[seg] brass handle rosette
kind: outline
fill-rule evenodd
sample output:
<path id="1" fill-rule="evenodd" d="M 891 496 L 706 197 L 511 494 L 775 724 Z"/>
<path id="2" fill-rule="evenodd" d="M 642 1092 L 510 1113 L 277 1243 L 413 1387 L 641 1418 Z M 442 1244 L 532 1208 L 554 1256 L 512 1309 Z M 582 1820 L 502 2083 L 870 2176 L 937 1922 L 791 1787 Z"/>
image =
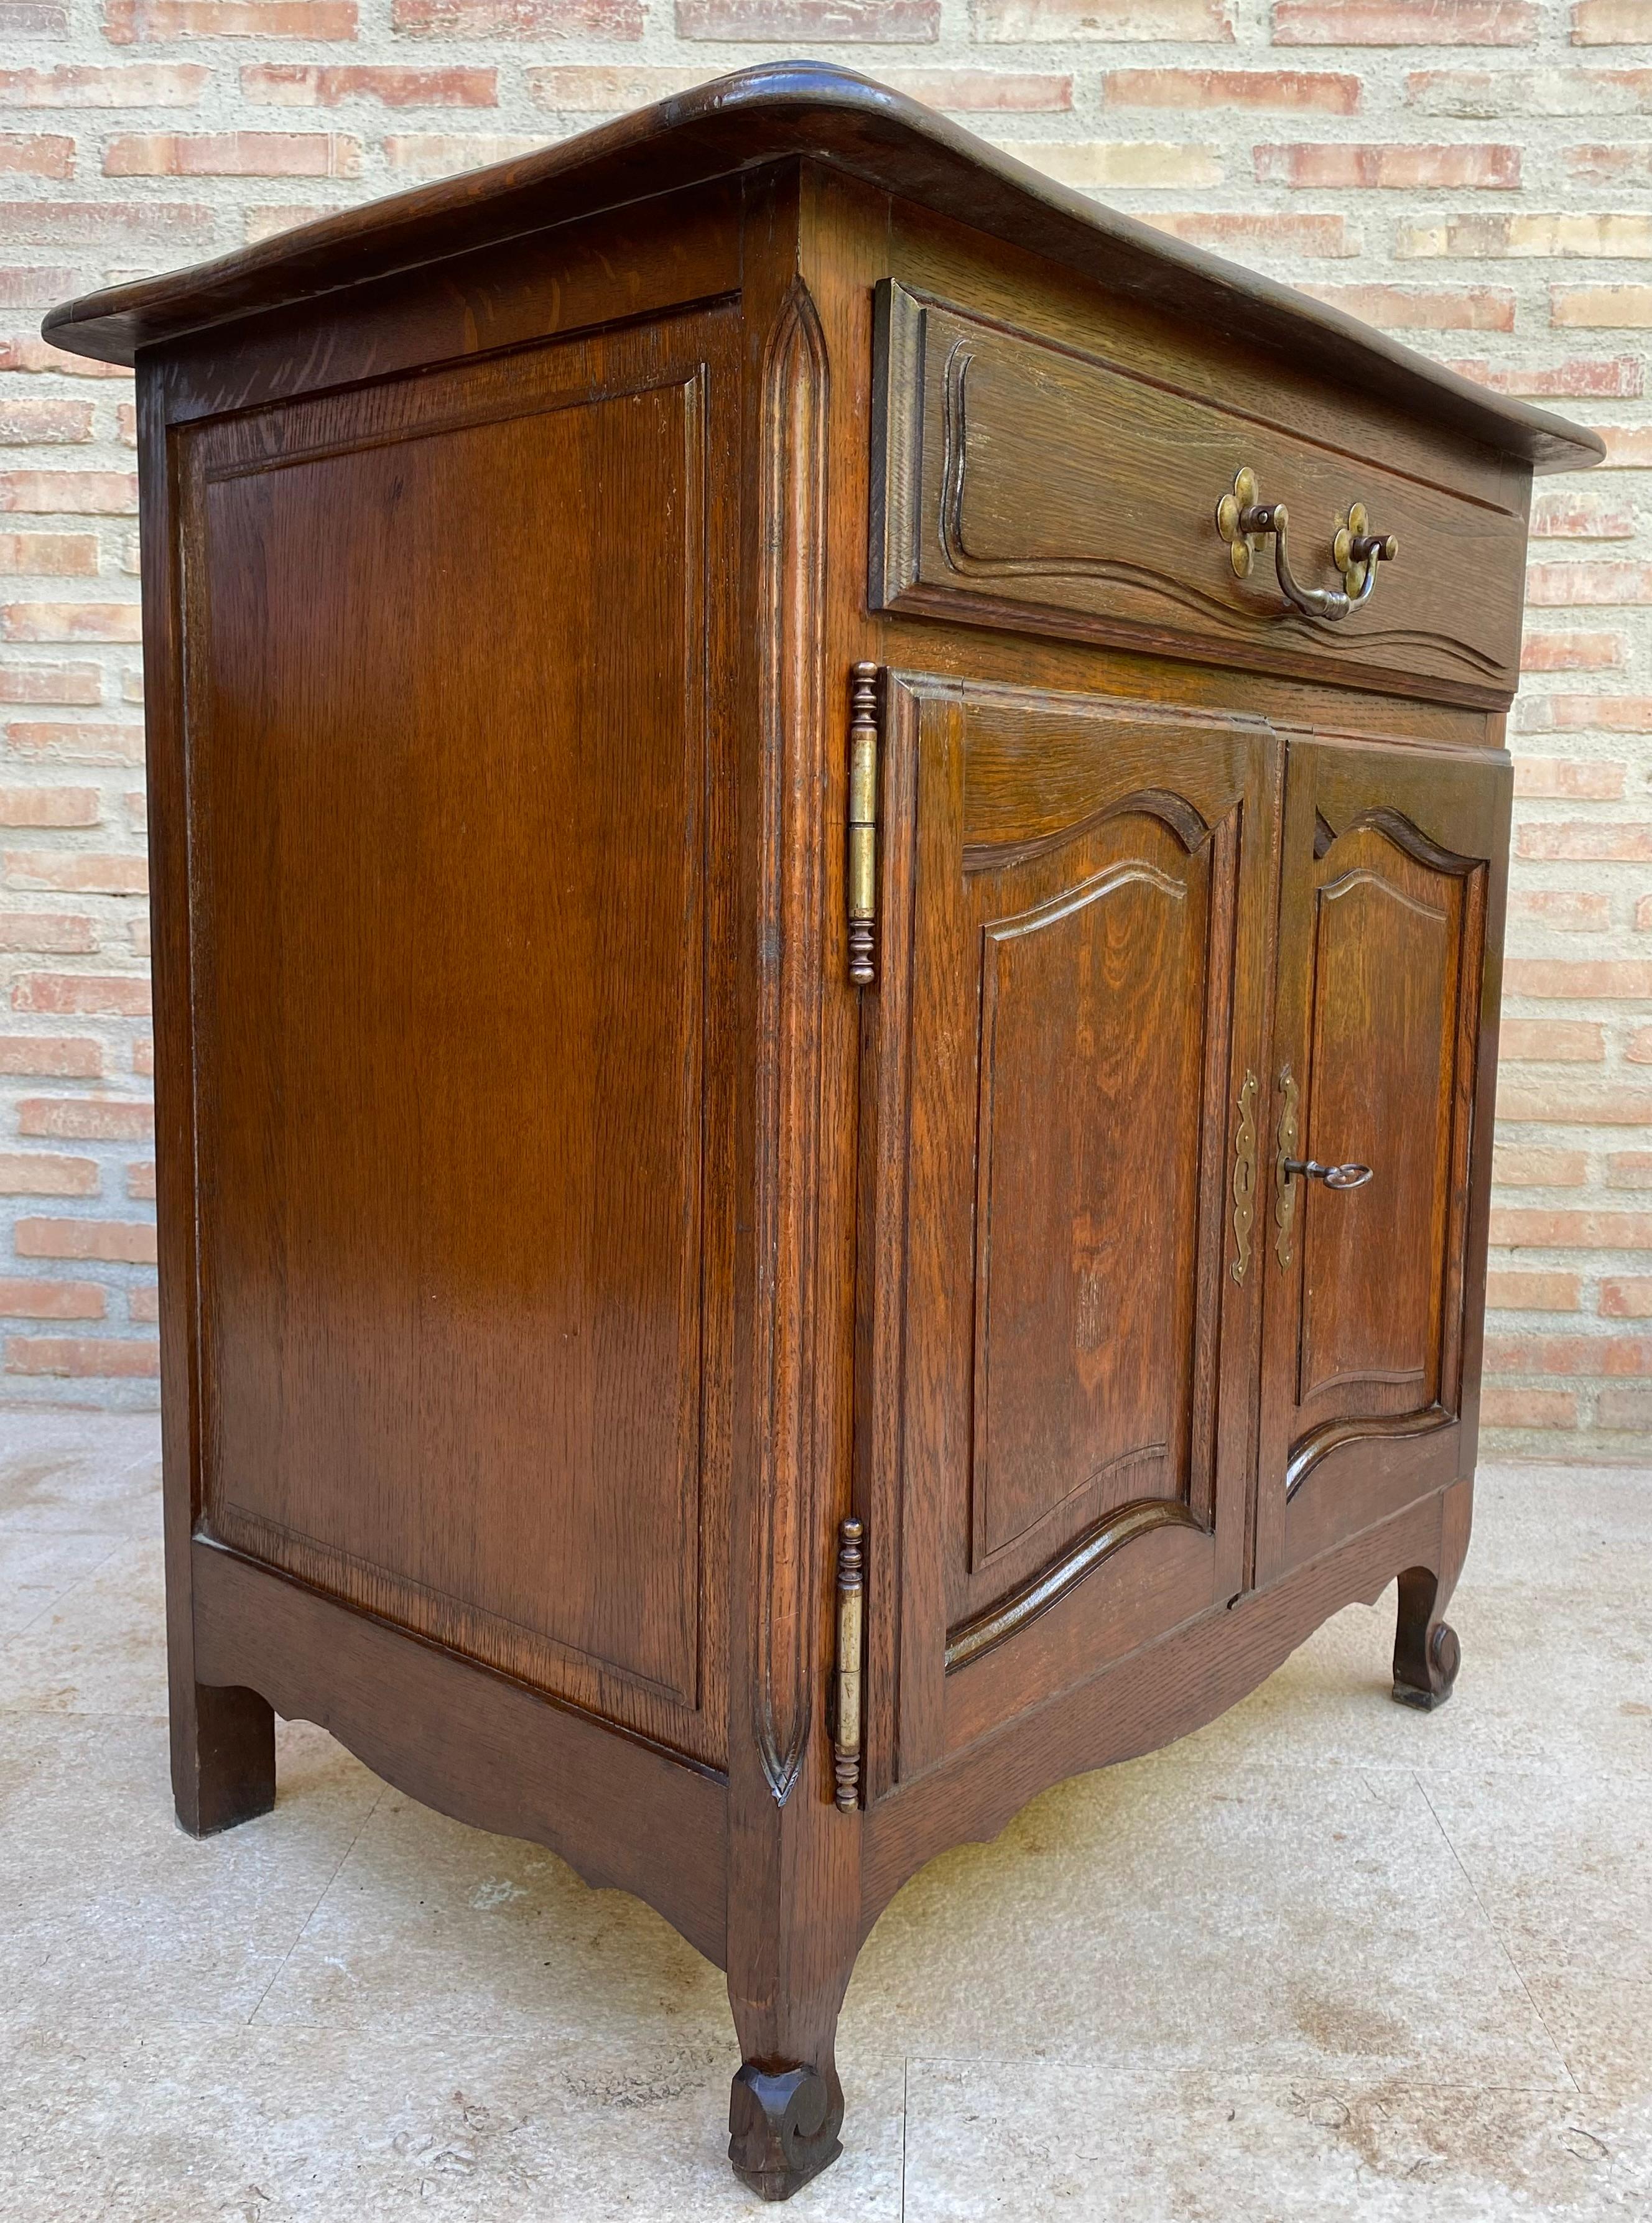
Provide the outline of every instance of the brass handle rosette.
<path id="1" fill-rule="evenodd" d="M 1378 564 L 1397 559 L 1397 541 L 1394 536 L 1371 533 L 1365 505 L 1355 501 L 1338 520 L 1332 543 L 1332 557 L 1344 583 L 1340 589 L 1305 587 L 1296 579 L 1290 565 L 1288 541 L 1289 514 L 1285 503 L 1258 501 L 1255 473 L 1242 466 L 1235 476 L 1232 491 L 1221 496 L 1215 511 L 1216 530 L 1227 546 L 1234 576 L 1247 579 L 1264 542 L 1273 538 L 1276 577 L 1287 602 L 1302 615 L 1327 623 L 1340 622 L 1369 599 L 1374 589 Z"/>

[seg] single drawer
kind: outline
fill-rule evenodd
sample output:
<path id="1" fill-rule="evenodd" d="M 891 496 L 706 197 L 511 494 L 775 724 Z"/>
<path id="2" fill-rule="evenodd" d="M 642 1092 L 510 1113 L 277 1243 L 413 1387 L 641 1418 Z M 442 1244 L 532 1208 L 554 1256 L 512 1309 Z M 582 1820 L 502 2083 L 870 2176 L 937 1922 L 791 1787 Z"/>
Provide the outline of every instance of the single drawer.
<path id="1" fill-rule="evenodd" d="M 1208 367 L 1170 365 L 1157 380 L 886 281 L 879 289 L 870 591 L 873 608 L 994 627 L 1064 634 L 1479 704 L 1505 703 L 1517 680 L 1525 532 L 1524 510 L 1498 507 L 1302 435 L 1192 388 Z M 1277 532 L 1240 535 L 1217 511 L 1244 470 L 1239 500 L 1285 507 L 1286 573 L 1307 597 L 1367 594 L 1340 617 L 1302 613 L 1279 583 Z M 1339 570 L 1335 538 L 1358 504 L 1352 529 L 1395 538 L 1395 558 Z"/>

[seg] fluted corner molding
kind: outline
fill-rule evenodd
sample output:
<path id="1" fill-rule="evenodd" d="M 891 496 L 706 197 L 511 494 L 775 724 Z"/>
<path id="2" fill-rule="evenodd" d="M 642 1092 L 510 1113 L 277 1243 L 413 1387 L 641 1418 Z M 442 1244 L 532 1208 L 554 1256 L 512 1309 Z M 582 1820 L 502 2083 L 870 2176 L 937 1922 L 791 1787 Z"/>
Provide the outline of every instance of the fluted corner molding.
<path id="1" fill-rule="evenodd" d="M 762 1766 L 777 1803 L 785 1803 L 799 1773 L 810 1714 L 810 1630 L 817 1558 L 812 1534 L 817 1235 L 812 1156 L 821 1129 L 818 1000 L 825 960 L 825 868 L 817 801 L 825 748 L 823 642 L 828 362 L 824 335 L 810 292 L 798 275 L 783 299 L 766 349 L 762 379 L 760 663 L 763 741 L 763 916 L 758 1152 L 758 1296 L 755 1332 L 760 1451 L 758 1508 L 760 1592 L 752 1710 Z"/>

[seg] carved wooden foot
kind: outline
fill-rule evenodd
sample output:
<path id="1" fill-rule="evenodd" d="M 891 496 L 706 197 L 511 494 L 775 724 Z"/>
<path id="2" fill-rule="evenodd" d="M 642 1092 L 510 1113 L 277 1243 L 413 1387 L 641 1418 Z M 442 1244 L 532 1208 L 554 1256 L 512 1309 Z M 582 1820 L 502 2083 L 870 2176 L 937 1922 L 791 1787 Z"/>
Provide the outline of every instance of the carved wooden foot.
<path id="1" fill-rule="evenodd" d="M 837 2157 L 842 2150 L 838 2137 L 843 2113 L 842 2089 L 834 2067 L 823 2073 L 807 2065 L 771 2069 L 747 2062 L 735 2074 L 731 2087 L 728 2156 L 736 2176 L 764 2200 L 785 2200 Z"/>
<path id="2" fill-rule="evenodd" d="M 1423 1710 L 1432 1710 L 1449 1698 L 1459 1670 L 1461 1649 L 1454 1629 L 1436 1614 L 1442 1604 L 1440 1580 L 1431 1570 L 1412 1569 L 1400 1578 L 1392 1695 L 1397 1703 Z"/>
<path id="3" fill-rule="evenodd" d="M 173 1708 L 173 1775 L 177 1816 L 182 1829 L 197 1838 L 216 1834 L 271 1811 L 275 1795 L 274 1713 L 268 1703 L 250 1689 L 190 1684 L 180 1702 L 175 1685 Z"/>

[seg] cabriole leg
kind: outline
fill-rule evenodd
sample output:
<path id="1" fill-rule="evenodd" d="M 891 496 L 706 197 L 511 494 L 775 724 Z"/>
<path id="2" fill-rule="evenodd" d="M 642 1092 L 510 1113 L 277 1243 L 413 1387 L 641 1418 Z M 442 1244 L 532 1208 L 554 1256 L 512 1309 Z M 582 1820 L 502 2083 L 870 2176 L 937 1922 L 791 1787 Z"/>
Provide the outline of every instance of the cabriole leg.
<path id="1" fill-rule="evenodd" d="M 1460 1648 L 1456 1632 L 1443 1617 L 1466 1553 L 1472 1513 L 1472 1480 L 1466 1477 L 1453 1484 L 1441 1501 L 1442 1529 L 1440 1567 L 1415 1566 L 1400 1574 L 1392 1693 L 1395 1702 L 1422 1710 L 1432 1710 L 1449 1698 L 1460 1668 Z"/>

